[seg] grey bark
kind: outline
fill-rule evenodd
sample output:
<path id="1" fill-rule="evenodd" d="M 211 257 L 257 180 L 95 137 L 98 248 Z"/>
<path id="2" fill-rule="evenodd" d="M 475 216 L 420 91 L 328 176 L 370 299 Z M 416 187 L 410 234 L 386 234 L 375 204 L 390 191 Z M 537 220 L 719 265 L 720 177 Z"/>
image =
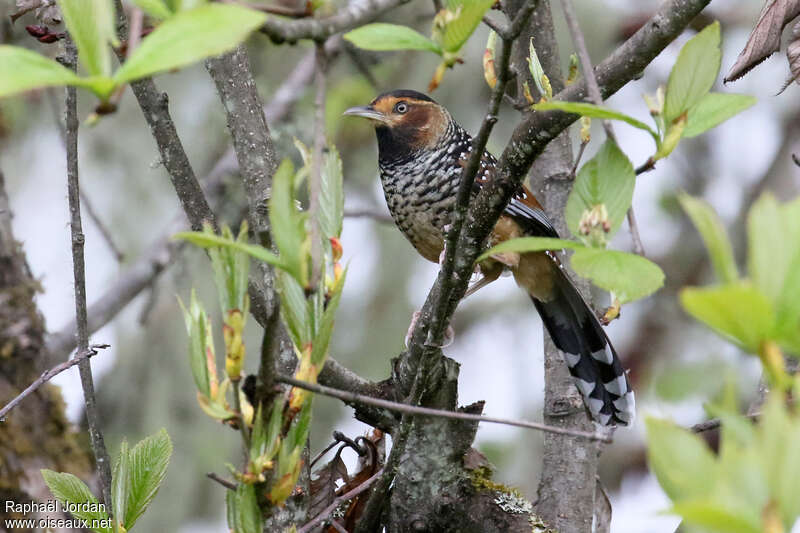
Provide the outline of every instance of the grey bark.
<path id="1" fill-rule="evenodd" d="M 538 514 L 558 531 L 565 533 L 591 532 L 598 456 L 598 443 L 568 436 L 545 434 L 542 452 L 542 468 L 536 507 Z M 561 236 L 569 236 L 564 214 L 567 199 L 572 187 L 571 170 L 573 166 L 573 154 L 569 131 L 565 130 L 550 142 L 531 167 L 531 187 Z M 591 431 L 593 424 L 585 412 L 582 399 L 565 365 L 563 355 L 545 332 L 544 340 L 544 368 L 545 384 L 543 420 L 547 425 Z M 518 75 L 518 94 L 522 94 L 522 83 L 527 82 L 530 87 L 536 87 L 527 67 L 528 43 L 531 38 L 543 68 L 555 93 L 564 89 L 558 44 L 555 35 L 550 2 L 543 0 L 535 10 L 523 39 L 518 40 L 514 57 L 515 69 Z M 588 296 L 588 286 L 573 275 L 585 297 Z"/>

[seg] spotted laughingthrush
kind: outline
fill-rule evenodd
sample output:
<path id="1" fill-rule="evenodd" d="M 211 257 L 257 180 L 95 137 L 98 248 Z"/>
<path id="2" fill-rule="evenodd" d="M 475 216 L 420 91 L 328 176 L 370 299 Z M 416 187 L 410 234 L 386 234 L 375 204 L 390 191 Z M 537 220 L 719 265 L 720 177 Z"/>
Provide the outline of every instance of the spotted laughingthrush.
<path id="1" fill-rule="evenodd" d="M 369 106 L 349 108 L 344 114 L 366 118 L 374 123 L 378 143 L 380 176 L 389 210 L 396 224 L 420 254 L 430 261 L 439 262 L 444 246 L 445 233 L 455 203 L 463 168 L 472 146 L 472 138 L 452 117 L 448 111 L 424 94 L 409 90 L 396 90 L 379 95 Z M 565 360 L 588 409 L 594 419 L 603 424 L 629 424 L 634 414 L 634 395 L 621 362 L 591 307 L 585 302 L 553 253 L 546 252 L 496 254 L 479 266 L 483 276 L 468 293 L 494 280 L 506 269 L 512 272 L 518 285 L 528 292 L 556 346 L 563 352 Z M 537 200 L 525 186 L 520 186 L 496 224 L 489 239 L 491 245 L 513 238 L 527 236 L 559 237 Z M 482 156 L 481 165 L 475 180 L 475 193 L 490 178 L 497 160 L 487 151 Z"/>

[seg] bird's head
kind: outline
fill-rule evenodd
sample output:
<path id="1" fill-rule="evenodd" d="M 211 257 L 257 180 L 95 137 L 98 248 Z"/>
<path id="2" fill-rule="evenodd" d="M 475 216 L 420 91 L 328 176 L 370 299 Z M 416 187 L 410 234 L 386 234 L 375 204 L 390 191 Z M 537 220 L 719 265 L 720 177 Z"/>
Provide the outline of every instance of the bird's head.
<path id="1" fill-rule="evenodd" d="M 381 159 L 390 159 L 403 156 L 417 151 L 434 148 L 445 134 L 452 119 L 448 111 L 426 95 L 412 90 L 394 90 L 380 95 L 367 106 L 352 107 L 345 111 L 344 115 L 366 118 L 374 123 L 378 140 Z"/>

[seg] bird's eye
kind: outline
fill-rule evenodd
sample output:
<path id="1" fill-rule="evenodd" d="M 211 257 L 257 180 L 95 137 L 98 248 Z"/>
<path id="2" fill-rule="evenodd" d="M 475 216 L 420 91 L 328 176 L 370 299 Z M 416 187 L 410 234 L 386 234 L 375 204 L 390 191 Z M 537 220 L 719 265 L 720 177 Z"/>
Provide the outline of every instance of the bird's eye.
<path id="1" fill-rule="evenodd" d="M 404 102 L 400 102 L 395 105 L 394 110 L 396 113 L 403 114 L 407 112 L 408 110 L 408 105 Z"/>

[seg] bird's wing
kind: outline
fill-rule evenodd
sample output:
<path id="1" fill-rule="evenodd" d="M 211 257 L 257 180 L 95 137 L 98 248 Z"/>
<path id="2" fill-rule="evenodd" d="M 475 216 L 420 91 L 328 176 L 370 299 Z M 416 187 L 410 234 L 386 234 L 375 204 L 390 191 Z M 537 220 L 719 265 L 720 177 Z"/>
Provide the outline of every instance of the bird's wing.
<path id="1" fill-rule="evenodd" d="M 520 225 L 524 233 L 529 236 L 535 236 L 559 238 L 559 235 L 540 204 L 531 191 L 522 185 L 514 195 L 505 209 L 504 214 L 510 217 Z M 473 193 L 477 193 L 490 178 L 491 174 L 497 163 L 495 157 L 487 151 L 483 154 L 480 167 L 475 180 Z"/>

